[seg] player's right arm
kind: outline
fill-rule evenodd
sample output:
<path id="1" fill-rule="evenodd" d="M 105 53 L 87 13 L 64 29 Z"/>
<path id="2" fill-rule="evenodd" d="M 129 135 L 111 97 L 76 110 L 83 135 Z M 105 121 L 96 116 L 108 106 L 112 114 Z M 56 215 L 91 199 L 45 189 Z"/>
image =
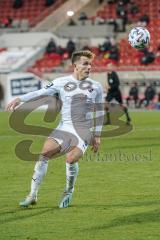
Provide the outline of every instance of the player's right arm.
<path id="1" fill-rule="evenodd" d="M 42 96 L 53 96 L 54 94 L 59 92 L 59 90 L 58 86 L 56 82 L 54 84 L 52 81 L 52 83 L 43 88 L 39 90 L 28 93 L 16 98 L 9 103 L 6 108 L 7 111 L 13 111 L 16 107 L 20 105 L 21 102 L 26 102 L 37 99 L 38 98 Z"/>

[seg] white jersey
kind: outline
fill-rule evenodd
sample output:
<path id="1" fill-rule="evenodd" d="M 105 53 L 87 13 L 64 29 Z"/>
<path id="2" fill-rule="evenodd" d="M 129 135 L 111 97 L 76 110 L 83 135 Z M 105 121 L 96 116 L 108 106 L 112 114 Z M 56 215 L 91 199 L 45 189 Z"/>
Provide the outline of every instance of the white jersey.
<path id="1" fill-rule="evenodd" d="M 73 122 L 81 124 L 88 119 L 93 115 L 93 108 L 95 103 L 103 104 L 103 92 L 101 84 L 89 78 L 81 81 L 77 80 L 71 75 L 63 77 L 57 78 L 44 88 L 24 95 L 20 97 L 21 101 L 26 102 L 32 100 L 41 96 L 54 96 L 57 92 L 62 102 L 61 115 L 61 121 L 65 124 L 73 124 Z M 96 113 L 97 116 L 103 115 L 103 110 L 99 109 Z M 96 131 L 101 131 L 102 125 L 97 127 Z"/>

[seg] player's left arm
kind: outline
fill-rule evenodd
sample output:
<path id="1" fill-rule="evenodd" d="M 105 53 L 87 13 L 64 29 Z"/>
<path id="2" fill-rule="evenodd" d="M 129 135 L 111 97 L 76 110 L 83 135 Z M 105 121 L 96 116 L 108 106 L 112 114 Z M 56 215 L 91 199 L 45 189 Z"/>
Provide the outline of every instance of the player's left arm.
<path id="1" fill-rule="evenodd" d="M 103 89 L 101 85 L 102 84 L 98 84 L 97 91 L 97 95 L 95 101 L 95 109 L 94 107 L 95 115 L 95 121 L 94 136 L 92 145 L 94 152 L 97 152 L 99 148 L 100 142 L 101 142 L 100 138 L 103 125 L 104 113 L 104 106 L 103 93 Z"/>

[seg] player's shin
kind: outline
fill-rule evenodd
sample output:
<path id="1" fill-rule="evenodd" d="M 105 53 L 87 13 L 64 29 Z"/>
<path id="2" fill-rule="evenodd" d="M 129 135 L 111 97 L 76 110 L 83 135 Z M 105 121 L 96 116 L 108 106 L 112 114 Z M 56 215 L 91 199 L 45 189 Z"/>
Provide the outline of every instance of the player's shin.
<path id="1" fill-rule="evenodd" d="M 74 190 L 74 187 L 78 173 L 78 162 L 76 163 L 66 163 L 66 187 L 63 193 L 59 204 L 59 208 L 64 208 L 68 207 L 72 199 L 72 194 Z"/>
<path id="2" fill-rule="evenodd" d="M 36 162 L 34 170 L 34 173 L 32 177 L 31 186 L 31 191 L 29 195 L 34 196 L 32 197 L 37 197 L 38 191 L 41 183 L 43 179 L 46 174 L 48 165 L 48 158 L 42 155 L 40 155 L 39 160 Z"/>
<path id="3" fill-rule="evenodd" d="M 131 121 L 131 119 L 128 112 L 128 108 L 125 106 L 123 106 L 124 112 L 126 116 L 127 123 L 129 124 Z"/>
<path id="4" fill-rule="evenodd" d="M 74 189 L 74 186 L 77 178 L 78 172 L 78 162 L 74 163 L 66 163 L 66 189 L 64 189 L 68 192 L 69 192 L 73 193 Z"/>

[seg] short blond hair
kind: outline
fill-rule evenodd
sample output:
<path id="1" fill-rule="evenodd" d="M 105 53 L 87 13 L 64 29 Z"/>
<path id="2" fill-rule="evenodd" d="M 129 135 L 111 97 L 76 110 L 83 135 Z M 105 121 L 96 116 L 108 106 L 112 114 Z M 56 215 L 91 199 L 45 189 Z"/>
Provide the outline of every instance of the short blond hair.
<path id="1" fill-rule="evenodd" d="M 83 56 L 88 58 L 89 59 L 93 60 L 95 56 L 95 54 L 89 50 L 82 50 L 80 51 L 76 51 L 72 53 L 71 60 L 72 64 L 73 64 Z"/>

